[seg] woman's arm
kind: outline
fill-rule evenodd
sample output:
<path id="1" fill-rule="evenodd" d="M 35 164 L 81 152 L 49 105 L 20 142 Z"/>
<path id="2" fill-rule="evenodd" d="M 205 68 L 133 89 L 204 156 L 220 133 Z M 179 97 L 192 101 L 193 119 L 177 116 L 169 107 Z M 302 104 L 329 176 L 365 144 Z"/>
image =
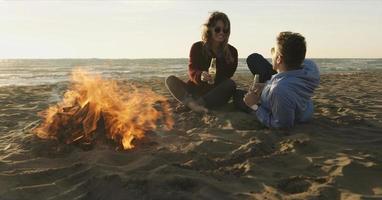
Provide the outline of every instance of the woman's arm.
<path id="1" fill-rule="evenodd" d="M 232 63 L 228 64 L 230 66 L 227 66 L 227 74 L 230 79 L 234 74 L 237 68 L 238 64 L 238 53 L 236 49 L 237 48 L 235 48 L 231 46 L 231 53 L 233 57 L 234 61 Z"/>
<path id="2" fill-rule="evenodd" d="M 189 79 L 196 84 L 201 84 L 201 76 L 203 69 L 202 71 L 201 62 L 201 48 L 200 43 L 194 43 L 191 48 L 189 58 L 189 69 L 188 71 L 189 75 Z"/>

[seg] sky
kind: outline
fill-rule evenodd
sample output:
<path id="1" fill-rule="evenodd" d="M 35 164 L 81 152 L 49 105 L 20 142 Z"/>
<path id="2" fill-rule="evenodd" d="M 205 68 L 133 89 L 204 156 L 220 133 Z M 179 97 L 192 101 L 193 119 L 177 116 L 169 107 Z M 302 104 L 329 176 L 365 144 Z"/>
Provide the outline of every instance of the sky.
<path id="1" fill-rule="evenodd" d="M 192 44 L 201 40 L 202 25 L 212 11 L 220 11 L 227 14 L 231 22 L 231 34 L 229 43 L 238 49 L 240 59 L 244 58 L 254 52 L 261 53 L 266 57 L 270 57 L 270 49 L 274 44 L 277 33 L 281 31 L 289 31 L 298 32 L 306 37 L 307 45 L 307 57 L 314 58 L 382 58 L 382 0 L 270 0 L 266 1 L 254 0 L 212 0 L 208 1 L 196 0 L 180 1 L 174 0 L 164 1 L 156 0 L 146 1 L 88 0 L 44 1 L 0 0 L 0 59 L 15 58 L 187 58 Z"/>

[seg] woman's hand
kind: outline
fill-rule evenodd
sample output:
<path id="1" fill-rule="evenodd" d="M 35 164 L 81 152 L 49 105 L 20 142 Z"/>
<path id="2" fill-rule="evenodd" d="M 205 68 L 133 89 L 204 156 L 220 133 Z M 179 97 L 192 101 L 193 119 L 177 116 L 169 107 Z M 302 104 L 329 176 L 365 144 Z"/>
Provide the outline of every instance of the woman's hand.
<path id="1" fill-rule="evenodd" d="M 201 81 L 205 82 L 212 81 L 212 78 L 207 71 L 202 71 L 201 76 Z"/>

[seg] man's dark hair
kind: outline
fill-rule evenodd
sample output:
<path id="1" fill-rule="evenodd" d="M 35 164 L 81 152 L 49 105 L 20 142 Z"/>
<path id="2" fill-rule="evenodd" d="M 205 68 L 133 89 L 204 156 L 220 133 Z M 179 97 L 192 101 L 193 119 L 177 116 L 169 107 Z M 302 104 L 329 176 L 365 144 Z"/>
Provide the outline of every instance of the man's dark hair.
<path id="1" fill-rule="evenodd" d="M 289 70 L 300 69 L 306 54 L 306 43 L 305 39 L 302 35 L 298 33 L 288 32 L 281 32 L 277 37 L 277 45 L 278 43 L 279 52 L 281 55 L 287 69 Z"/>

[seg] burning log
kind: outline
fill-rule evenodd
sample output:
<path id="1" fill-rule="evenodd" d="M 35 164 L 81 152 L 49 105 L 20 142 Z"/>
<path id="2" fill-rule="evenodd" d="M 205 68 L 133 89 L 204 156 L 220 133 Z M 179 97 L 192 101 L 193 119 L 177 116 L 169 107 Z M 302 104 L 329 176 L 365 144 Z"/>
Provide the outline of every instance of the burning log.
<path id="1" fill-rule="evenodd" d="M 165 97 L 159 95 L 148 89 L 138 89 L 132 85 L 121 88 L 114 81 L 108 80 L 104 80 L 99 76 L 91 75 L 81 70 L 77 70 L 72 73 L 72 83 L 70 89 L 65 92 L 62 102 L 55 105 L 40 113 L 44 120 L 42 124 L 34 130 L 37 136 L 44 139 L 54 139 L 67 144 L 75 143 L 84 144 L 92 144 L 97 138 L 99 134 L 104 135 L 108 138 L 114 140 L 125 149 L 129 149 L 134 148 L 133 140 L 143 138 L 145 131 L 156 130 L 158 120 L 163 119 L 167 129 L 171 129 L 173 125 L 173 121 L 169 105 Z"/>

